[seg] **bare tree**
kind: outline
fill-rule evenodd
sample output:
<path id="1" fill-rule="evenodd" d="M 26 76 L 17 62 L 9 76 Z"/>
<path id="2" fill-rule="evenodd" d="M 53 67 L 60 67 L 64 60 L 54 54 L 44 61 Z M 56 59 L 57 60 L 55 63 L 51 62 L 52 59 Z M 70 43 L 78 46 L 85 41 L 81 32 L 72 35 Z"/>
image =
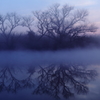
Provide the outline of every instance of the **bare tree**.
<path id="1" fill-rule="evenodd" d="M 23 25 L 23 27 L 27 27 L 31 33 L 33 26 L 34 18 L 33 18 L 30 16 L 26 17 L 23 17 L 22 27 Z"/>
<path id="2" fill-rule="evenodd" d="M 21 17 L 19 16 L 15 13 L 7 13 L 5 16 L 1 15 L 0 16 L 0 32 L 4 39 L 4 42 L 8 49 L 10 45 L 10 44 L 8 43 L 12 41 L 13 42 L 12 39 L 13 41 L 13 37 L 16 36 L 12 33 L 14 33 L 14 29 L 19 26 L 21 25 Z"/>
<path id="3" fill-rule="evenodd" d="M 23 43 L 26 48 L 37 49 L 35 48 L 42 48 L 41 44 L 43 43 L 43 49 L 45 48 L 49 49 L 49 47 L 45 46 L 45 41 L 49 40 L 48 41 L 48 46 L 54 50 L 59 49 L 59 48 L 62 49 L 69 47 L 74 47 L 76 46 L 78 42 L 77 43 L 76 38 L 77 40 L 82 36 L 88 33 L 92 33 L 96 31 L 97 29 L 98 28 L 88 22 L 87 18 L 88 14 L 87 10 L 78 10 L 73 7 L 68 5 L 60 6 L 59 4 L 55 4 L 48 9 L 44 11 L 37 11 L 33 12 L 33 14 L 34 16 L 21 17 L 15 13 L 9 13 L 3 16 L 4 15 L 0 15 L 0 35 L 2 39 L 0 41 L 0 46 L 3 42 L 4 45 L 2 46 L 6 49 L 12 48 L 16 45 L 14 45 L 16 39 L 18 39 L 20 35 L 16 37 L 16 36 L 14 33 L 17 27 L 22 26 L 20 27 L 24 27 L 29 30 L 28 31 L 26 35 L 26 40 L 25 44 Z M 48 36 L 49 38 L 49 39 L 47 38 Z M 41 41 L 38 40 L 42 39 L 41 40 Z M 85 41 L 85 39 L 82 40 Z M 86 42 L 82 43 L 85 44 L 85 43 Z M 39 44 L 40 42 L 40 46 Z M 28 44 L 28 48 L 27 46 Z M 45 38 L 42 38 L 43 37 Z M 37 46 L 38 44 L 38 47 Z"/>
<path id="4" fill-rule="evenodd" d="M 93 25 L 90 25 L 87 21 L 86 17 L 88 16 L 88 12 L 85 10 L 76 10 L 74 7 L 66 5 L 62 6 L 58 5 L 60 4 L 56 4 L 54 5 L 47 10 L 45 11 L 39 11 L 33 12 L 34 16 L 36 17 L 38 21 L 37 24 L 38 32 L 43 36 L 47 36 L 51 38 L 60 42 L 62 42 L 64 39 L 73 38 L 79 35 L 85 34 L 89 32 L 95 32 L 97 28 Z"/>
<path id="5" fill-rule="evenodd" d="M 8 13 L 4 16 L 0 15 L 0 29 L 1 33 L 6 34 L 11 34 L 13 30 L 17 27 L 21 25 L 20 21 L 21 23 L 21 19 L 20 16 L 19 16 L 15 13 Z"/>
<path id="6" fill-rule="evenodd" d="M 7 17 L 6 16 L 0 15 L 0 30 L 1 32 L 0 33 L 3 33 L 5 35 L 7 28 L 7 26 L 5 26 L 5 21 L 6 23 Z"/>

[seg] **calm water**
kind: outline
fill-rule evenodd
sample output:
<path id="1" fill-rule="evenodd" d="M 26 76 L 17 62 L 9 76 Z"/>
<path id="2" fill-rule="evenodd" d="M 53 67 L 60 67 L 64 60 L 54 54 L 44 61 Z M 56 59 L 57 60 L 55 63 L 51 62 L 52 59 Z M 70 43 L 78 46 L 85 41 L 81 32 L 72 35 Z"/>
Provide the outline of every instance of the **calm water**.
<path id="1" fill-rule="evenodd" d="M 99 64 L 100 58 L 100 54 L 99 50 L 95 49 L 97 50 L 79 50 L 69 51 L 45 52 L 39 53 L 41 52 L 31 52 L 27 51 L 23 52 L 19 51 L 15 52 L 0 52 L 0 100 L 50 100 L 60 100 L 58 99 L 64 100 L 68 99 L 69 100 L 75 100 L 73 99 L 80 100 L 99 100 L 100 96 L 100 76 L 99 78 L 100 70 L 100 62 Z"/>

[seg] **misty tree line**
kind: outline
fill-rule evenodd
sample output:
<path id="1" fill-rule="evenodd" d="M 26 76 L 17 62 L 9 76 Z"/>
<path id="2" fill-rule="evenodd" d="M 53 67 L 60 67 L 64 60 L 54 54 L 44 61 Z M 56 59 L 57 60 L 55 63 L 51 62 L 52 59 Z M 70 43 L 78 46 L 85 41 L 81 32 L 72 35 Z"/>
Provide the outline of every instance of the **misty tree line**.
<path id="1" fill-rule="evenodd" d="M 97 28 L 98 27 L 96 27 L 90 23 L 89 22 L 87 19 L 88 14 L 87 10 L 78 10 L 71 6 L 67 5 L 67 4 L 62 6 L 58 4 L 56 4 L 46 9 L 48 10 L 40 11 L 33 11 L 32 14 L 34 16 L 21 16 L 15 13 L 8 13 L 5 15 L 0 15 L 0 50 L 16 50 L 21 49 L 40 50 L 53 50 L 69 48 L 80 47 L 85 47 L 92 43 L 92 39 L 91 38 L 87 36 L 87 34 L 96 32 Z M 26 31 L 24 34 L 18 33 L 17 30 L 22 30 L 20 29 L 25 29 Z"/>

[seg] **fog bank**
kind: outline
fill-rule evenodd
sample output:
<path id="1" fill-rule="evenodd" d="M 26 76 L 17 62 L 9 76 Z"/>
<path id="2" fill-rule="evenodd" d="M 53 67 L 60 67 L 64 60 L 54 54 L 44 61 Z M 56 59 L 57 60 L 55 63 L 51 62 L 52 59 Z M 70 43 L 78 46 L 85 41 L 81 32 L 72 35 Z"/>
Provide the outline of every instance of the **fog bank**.
<path id="1" fill-rule="evenodd" d="M 20 65 L 24 66 L 31 65 L 49 64 L 59 64 L 64 63 L 69 64 L 67 63 L 71 64 L 69 63 L 82 64 L 100 64 L 100 50 L 98 49 L 73 49 L 75 50 L 71 50 L 55 51 L 40 51 L 42 52 L 34 51 L 1 51 L 0 54 L 0 65 Z"/>

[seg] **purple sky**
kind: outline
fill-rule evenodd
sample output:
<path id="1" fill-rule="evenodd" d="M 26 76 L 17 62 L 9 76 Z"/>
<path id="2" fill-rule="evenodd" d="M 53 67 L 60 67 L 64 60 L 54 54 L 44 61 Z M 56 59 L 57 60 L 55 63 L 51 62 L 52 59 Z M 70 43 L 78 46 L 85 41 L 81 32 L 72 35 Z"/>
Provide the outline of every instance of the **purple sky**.
<path id="1" fill-rule="evenodd" d="M 92 21 L 95 25 L 100 26 L 100 0 L 0 0 L 0 14 L 4 14 L 8 12 L 17 12 L 18 14 L 25 15 L 30 15 L 32 11 L 36 10 L 40 10 L 45 9 L 52 5 L 56 3 L 60 3 L 61 5 L 65 4 L 69 4 L 69 5 L 77 7 L 75 8 L 83 9 L 87 9 L 89 11 L 89 15 L 88 17 L 91 23 Z"/>

